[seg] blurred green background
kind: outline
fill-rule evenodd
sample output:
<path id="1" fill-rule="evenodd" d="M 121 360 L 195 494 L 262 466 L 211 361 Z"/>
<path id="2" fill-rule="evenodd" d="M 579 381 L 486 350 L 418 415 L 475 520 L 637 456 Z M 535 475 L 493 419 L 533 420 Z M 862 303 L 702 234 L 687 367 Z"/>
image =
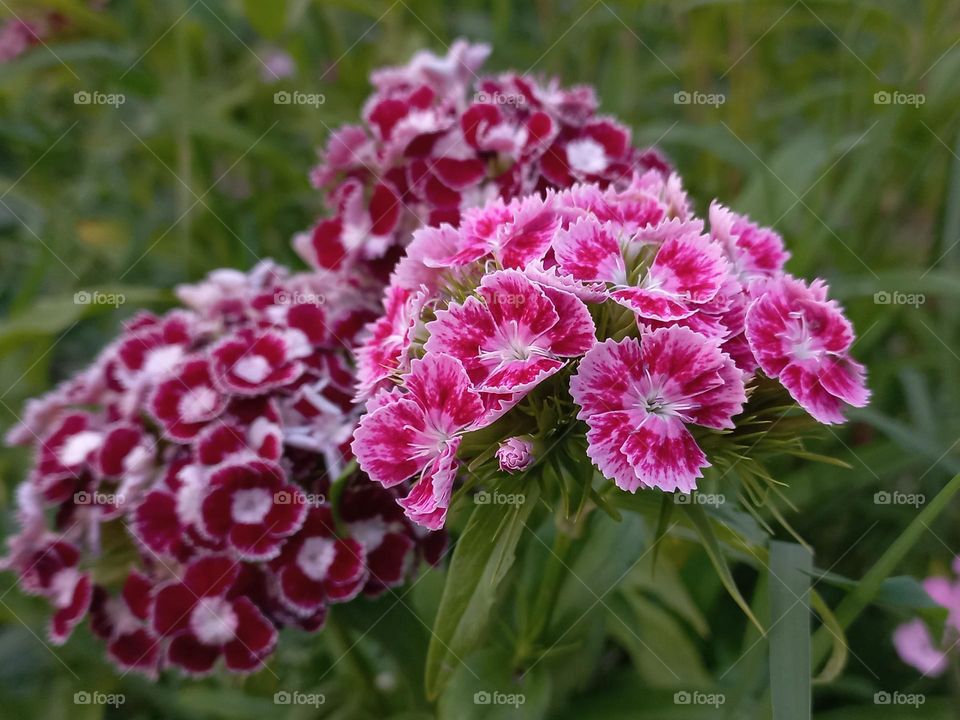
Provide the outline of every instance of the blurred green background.
<path id="1" fill-rule="evenodd" d="M 56 32 L 0 70 L 0 428 L 9 428 L 25 401 L 87 363 L 136 307 L 168 308 L 172 286 L 223 266 L 246 269 L 265 256 L 297 265 L 287 243 L 323 210 L 306 176 L 329 129 L 357 119 L 372 67 L 401 63 L 422 46 L 441 52 L 459 35 L 493 44 L 487 71 L 516 70 L 596 85 L 603 109 L 632 127 L 637 144 L 657 144 L 672 158 L 703 214 L 713 197 L 782 232 L 794 256 L 787 267 L 797 275 L 826 277 L 860 332 L 853 354 L 868 365 L 874 402 L 843 429 L 827 431 L 815 450 L 848 461 L 852 470 L 787 461 L 776 468 L 798 510 L 788 519 L 814 549 L 817 566 L 857 579 L 916 515 L 916 507 L 875 502 L 875 492 L 899 490 L 932 496 L 960 466 L 960 4 L 935 0 L 750 2 L 710 1 L 309 0 L 113 0 L 99 8 L 68 0 L 19 2 L 0 0 L 0 17 L 29 19 L 56 10 L 65 21 Z M 44 647 L 44 605 L 24 598 L 6 573 L 0 579 L 0 716 L 13 718 L 210 717 L 317 716 L 313 708 L 279 708 L 269 700 L 277 678 L 213 679 L 199 684 L 167 676 L 157 686 L 129 675 L 119 681 L 84 627 L 64 649 Z M 815 692 L 816 718 L 952 717 L 949 680 L 921 680 L 895 657 L 889 635 L 903 614 L 872 607 L 849 630 L 850 661 L 843 679 Z M 355 717 L 324 670 L 328 641 L 290 635 L 271 665 L 284 680 L 327 692 L 321 716 Z M 717 679 L 738 654 L 744 618 L 722 593 L 698 589 L 694 574 L 692 593 L 713 634 L 697 643 L 704 667 Z M 646 687 L 632 678 L 591 683 L 571 701 L 578 717 L 641 717 Z M 926 532 L 897 573 L 920 575 L 944 571 L 960 545 L 956 502 Z M 0 450 L 2 535 L 10 533 L 12 492 L 28 462 L 24 451 Z M 876 690 L 925 693 L 922 710 L 873 706 Z M 127 694 L 121 709 L 73 704 L 73 692 L 94 689 Z M 77 290 L 124 292 L 126 304 L 118 308 L 73 303 Z M 672 704 L 648 717 L 754 717 L 731 706 L 706 716 Z M 274 104 L 278 89 L 324 94 L 320 107 Z M 123 93 L 120 106 L 75 103 L 75 92 Z M 677 102 L 676 92 L 720 94 L 724 102 L 712 105 Z M 279 80 L 271 74 L 278 51 L 293 58 L 292 74 Z M 840 595 L 822 589 L 834 606 Z"/>

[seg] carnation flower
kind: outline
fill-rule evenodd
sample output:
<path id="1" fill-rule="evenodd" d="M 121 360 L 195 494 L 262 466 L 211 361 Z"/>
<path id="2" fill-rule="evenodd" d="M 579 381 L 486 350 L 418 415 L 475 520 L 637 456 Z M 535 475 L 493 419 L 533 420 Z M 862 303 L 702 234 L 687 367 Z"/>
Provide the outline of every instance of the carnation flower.
<path id="1" fill-rule="evenodd" d="M 956 577 L 960 572 L 960 557 L 953 559 L 952 568 L 955 577 L 932 576 L 923 581 L 923 588 L 934 602 L 947 610 L 947 618 L 940 638 L 936 638 L 923 620 L 919 618 L 915 618 L 897 627 L 893 635 L 893 643 L 900 658 L 926 676 L 938 677 L 946 671 L 950 664 L 949 655 L 954 649 L 960 636 L 960 582 Z"/>
<path id="2" fill-rule="evenodd" d="M 273 650 L 278 628 L 294 625 L 312 632 L 322 627 L 329 603 L 345 602 L 361 592 L 374 596 L 405 581 L 420 559 L 437 562 L 446 541 L 412 526 L 396 504 L 397 496 L 349 468 L 349 441 L 360 412 L 352 402 L 351 350 L 364 323 L 373 316 L 362 278 L 321 273 L 293 274 L 267 261 L 248 273 L 218 270 L 201 283 L 177 289 L 186 306 L 161 316 L 139 313 L 89 367 L 44 397 L 30 402 L 22 423 L 11 431 L 8 440 L 35 447 L 34 469 L 18 491 L 20 533 L 12 537 L 5 565 L 18 573 L 23 590 L 45 597 L 54 609 L 49 638 L 60 644 L 87 615 L 117 667 L 153 676 L 171 666 L 193 675 L 210 672 L 220 657 L 229 671 L 255 671 Z M 101 550 L 99 537 L 109 532 L 112 553 L 124 547 L 132 565 L 119 574 Z M 339 476 L 343 514 L 335 524 L 329 489 Z M 356 498 L 370 498 L 371 507 L 359 507 Z"/>
<path id="3" fill-rule="evenodd" d="M 497 198 L 464 212 L 460 223 L 418 230 L 387 291 L 389 314 L 375 324 L 358 353 L 365 369 L 358 396 L 368 403 L 352 446 L 361 467 L 382 486 L 410 488 L 400 503 L 411 520 L 433 530 L 444 523 L 460 468 L 470 464 L 469 486 L 530 466 L 518 434 L 573 459 L 584 456 L 619 489 L 690 493 L 717 458 L 726 466 L 740 461 L 747 446 L 736 437 L 764 430 L 761 441 L 781 451 L 802 452 L 802 436 L 773 433 L 771 411 L 794 400 L 818 422 L 839 422 L 843 403 L 862 406 L 867 398 L 862 367 L 849 357 L 853 329 L 818 280 L 810 286 L 783 273 L 787 254 L 778 234 L 713 203 L 708 224 L 695 216 L 677 174 L 648 169 L 617 183 L 591 183 L 510 200 Z M 541 485 L 559 473 L 544 471 Z"/>
<path id="4" fill-rule="evenodd" d="M 794 399 L 820 422 L 829 424 L 843 422 L 843 403 L 856 407 L 866 406 L 870 394 L 865 385 L 865 368 L 848 355 L 854 339 L 853 328 L 836 303 L 827 299 L 827 286 L 820 280 L 809 285 L 788 275 L 761 284 L 745 318 L 746 336 L 759 366 L 770 377 L 778 378 Z"/>

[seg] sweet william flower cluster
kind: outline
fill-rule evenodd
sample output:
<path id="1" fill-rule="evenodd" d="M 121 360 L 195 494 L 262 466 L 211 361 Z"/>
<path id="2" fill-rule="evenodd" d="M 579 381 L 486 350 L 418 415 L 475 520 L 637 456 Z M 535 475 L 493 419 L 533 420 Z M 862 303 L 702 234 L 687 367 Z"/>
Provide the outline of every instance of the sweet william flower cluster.
<path id="1" fill-rule="evenodd" d="M 842 422 L 844 405 L 863 406 L 868 400 L 864 368 L 850 356 L 853 329 L 821 280 L 808 283 L 783 271 L 788 254 L 779 235 L 714 202 L 705 221 L 695 216 L 678 176 L 651 169 L 615 186 L 586 183 L 464 211 L 459 227 L 443 224 L 418 230 L 385 295 L 385 315 L 372 325 L 369 339 L 359 351 L 359 388 L 367 406 L 351 445 L 362 469 L 385 488 L 410 488 L 399 502 L 409 519 L 432 530 L 443 527 L 455 484 L 468 461 L 479 476 L 486 464 L 511 473 L 537 463 L 530 450 L 584 441 L 586 455 L 600 473 L 625 491 L 693 492 L 710 461 L 703 444 L 733 432 L 752 395 L 783 397 L 773 405 L 795 402 L 820 424 Z"/>
<path id="2" fill-rule="evenodd" d="M 425 50 L 417 53 L 406 66 L 379 69 L 371 75 L 374 91 L 364 104 L 361 124 L 346 125 L 332 133 L 311 178 L 335 212 L 293 241 L 297 250 L 310 265 L 329 270 L 360 266 L 372 275 L 386 278 L 414 230 L 422 226 L 458 225 L 464 211 L 495 197 L 508 199 L 588 181 L 604 185 L 628 179 L 635 169 L 667 168 L 664 158 L 654 150 L 639 150 L 631 145 L 629 129 L 614 119 L 599 115 L 596 96 L 591 86 L 562 87 L 555 81 L 543 82 L 511 72 L 496 76 L 477 75 L 490 51 L 489 46 L 457 40 L 442 57 Z"/>
<path id="3" fill-rule="evenodd" d="M 323 625 L 328 605 L 401 584 L 419 558 L 436 562 L 446 542 L 442 533 L 428 534 L 405 518 L 393 493 L 344 467 L 357 413 L 351 399 L 353 380 L 348 351 L 370 314 L 361 280 L 331 284 L 330 277 L 313 273 L 293 275 L 267 261 L 248 274 L 222 269 L 197 285 L 179 288 L 185 307 L 160 316 L 143 313 L 130 320 L 121 336 L 101 353 L 92 366 L 42 398 L 30 402 L 8 440 L 35 448 L 36 464 L 18 492 L 19 533 L 11 538 L 6 566 L 18 573 L 22 589 L 46 598 L 54 608 L 48 636 L 59 645 L 86 616 L 117 666 L 151 675 L 170 665 L 194 676 L 210 672 L 220 660 L 231 672 L 257 671 L 276 644 L 278 627 L 293 626 L 312 631 Z M 341 483 L 335 508 L 329 501 L 332 479 Z"/>

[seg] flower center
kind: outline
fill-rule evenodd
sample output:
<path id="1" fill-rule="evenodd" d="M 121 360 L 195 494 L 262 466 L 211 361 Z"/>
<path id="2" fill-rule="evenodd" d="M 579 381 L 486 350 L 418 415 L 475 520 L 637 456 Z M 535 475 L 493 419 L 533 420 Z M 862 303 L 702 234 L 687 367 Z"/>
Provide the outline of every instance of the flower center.
<path id="1" fill-rule="evenodd" d="M 235 522 L 242 524 L 260 524 L 273 506 L 272 494 L 265 488 L 251 488 L 238 491 L 233 495 L 231 513 Z"/>
<path id="2" fill-rule="evenodd" d="M 58 455 L 60 463 L 66 467 L 72 467 L 84 462 L 91 452 L 100 446 L 102 439 L 101 434 L 93 431 L 83 431 L 72 436 L 64 443 Z"/>
<path id="3" fill-rule="evenodd" d="M 568 162 L 571 168 L 583 174 L 596 174 L 605 170 L 608 164 L 604 147 L 596 141 L 590 138 L 582 138 L 568 144 L 566 149 Z"/>
<path id="4" fill-rule="evenodd" d="M 207 386 L 199 386 L 190 389 L 181 399 L 179 405 L 179 415 L 187 422 L 197 422 L 207 419 L 216 408 L 218 403 L 218 397 L 216 391 Z"/>
<path id="5" fill-rule="evenodd" d="M 184 353 L 183 348 L 179 345 L 164 345 L 155 348 L 149 351 L 143 363 L 143 372 L 150 375 L 164 375 L 172 371 L 182 358 Z"/>
<path id="6" fill-rule="evenodd" d="M 328 539 L 320 537 L 312 537 L 305 540 L 297 556 L 297 564 L 307 577 L 315 581 L 322 581 L 326 576 L 328 571 L 334 560 L 335 551 L 333 542 Z"/>
<path id="7" fill-rule="evenodd" d="M 361 544 L 369 552 L 371 552 L 380 546 L 383 541 L 388 529 L 383 520 L 378 517 L 354 522 L 349 525 L 350 536 Z"/>
<path id="8" fill-rule="evenodd" d="M 193 633 L 204 645 L 223 645 L 234 638 L 238 624 L 238 618 L 230 603 L 222 597 L 205 597 L 200 599 L 190 615 L 190 628 Z"/>
<path id="9" fill-rule="evenodd" d="M 246 356 L 237 361 L 233 368 L 233 373 L 243 380 L 251 384 L 258 384 L 268 377 L 271 371 L 271 364 L 264 356 L 255 354 Z"/>

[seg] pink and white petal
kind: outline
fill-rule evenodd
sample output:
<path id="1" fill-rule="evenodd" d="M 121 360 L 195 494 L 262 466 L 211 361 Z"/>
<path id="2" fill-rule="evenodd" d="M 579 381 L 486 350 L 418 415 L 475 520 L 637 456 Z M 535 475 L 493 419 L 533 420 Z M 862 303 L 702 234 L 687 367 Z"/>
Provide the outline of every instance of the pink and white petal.
<path id="1" fill-rule="evenodd" d="M 90 607 L 93 596 L 93 585 L 89 574 L 83 574 L 77 579 L 68 604 L 64 607 L 59 608 L 52 616 L 49 629 L 49 637 L 52 644 L 61 646 L 69 638 L 73 630 L 81 621 Z"/>
<path id="2" fill-rule="evenodd" d="M 819 381 L 826 391 L 854 407 L 863 407 L 867 405 L 871 394 L 866 385 L 866 370 L 864 366 L 846 357 L 837 357 L 827 355 L 821 363 L 819 374 Z"/>
<path id="3" fill-rule="evenodd" d="M 647 487 L 655 487 L 667 492 L 680 491 L 688 494 L 696 488 L 696 479 L 702 476 L 701 469 L 710 466 L 705 455 L 679 418 L 648 414 L 640 426 L 630 432 L 622 448 L 640 483 Z"/>
<path id="4" fill-rule="evenodd" d="M 553 304 L 560 321 L 547 331 L 546 338 L 549 342 L 549 350 L 554 354 L 567 357 L 577 357 L 588 351 L 596 342 L 596 328 L 587 306 L 574 294 L 548 286 L 540 287 Z"/>
<path id="5" fill-rule="evenodd" d="M 587 421 L 589 428 L 586 437 L 588 442 L 587 455 L 604 476 L 613 481 L 619 488 L 634 493 L 641 483 L 622 448 L 628 439 L 633 423 L 628 412 L 604 412 L 589 417 Z"/>
<path id="6" fill-rule="evenodd" d="M 686 419 L 696 424 L 715 429 L 732 429 L 735 425 L 733 418 L 741 412 L 746 401 L 745 374 L 730 357 L 723 353 L 719 373 L 722 384 L 695 396 L 697 406 L 686 413 Z"/>
<path id="7" fill-rule="evenodd" d="M 613 411 L 625 410 L 631 406 L 630 385 L 633 378 L 640 375 L 642 359 L 640 345 L 635 339 L 628 338 L 618 342 L 608 339 L 595 345 L 581 360 L 577 372 L 570 380 L 570 392 L 574 400 L 581 408 L 577 417 L 588 421 L 592 416 Z"/>
<path id="8" fill-rule="evenodd" d="M 444 523 L 459 465 L 456 459 L 456 452 L 460 443 L 460 437 L 455 437 L 443 448 L 441 452 L 424 470 L 419 481 L 413 487 L 407 496 L 398 501 L 410 520 L 430 530 L 439 530 Z"/>
<path id="9" fill-rule="evenodd" d="M 816 368 L 808 367 L 799 363 L 790 363 L 780 374 L 778 379 L 797 403 L 815 419 L 824 424 L 842 424 L 845 420 L 843 413 L 844 404 L 841 400 L 826 390 L 819 382 Z"/>
<path id="10" fill-rule="evenodd" d="M 524 338 L 530 339 L 535 338 L 546 332 L 559 321 L 559 316 L 543 289 L 535 284 L 521 272 L 514 270 L 503 270 L 484 276 L 479 289 L 479 294 L 483 299 L 495 325 L 502 331 L 506 328 L 516 327 Z"/>
<path id="11" fill-rule="evenodd" d="M 401 398 L 382 406 L 364 416 L 355 432 L 351 448 L 362 470 L 373 480 L 387 487 L 394 486 L 420 471 L 428 460 L 419 455 L 415 444 L 419 431 L 425 427 L 424 411 L 412 400 Z"/>
<path id="12" fill-rule="evenodd" d="M 601 281 L 624 285 L 627 281 L 627 272 L 619 244 L 614 234 L 612 224 L 601 224 L 593 215 L 579 218 L 567 228 L 557 232 L 553 242 L 553 249 L 561 271 L 580 281 L 588 282 Z"/>
<path id="13" fill-rule="evenodd" d="M 411 396 L 429 415 L 432 423 L 445 430 L 458 431 L 474 422 L 484 414 L 484 407 L 479 395 L 473 387 L 462 364 L 455 358 L 447 354 L 428 353 L 425 357 L 412 361 L 410 373 L 406 377 L 406 386 Z"/>
<path id="14" fill-rule="evenodd" d="M 436 318 L 425 326 L 430 335 L 423 347 L 429 353 L 445 353 L 458 359 L 467 366 L 468 371 L 479 371 L 477 358 L 480 348 L 496 336 L 496 329 L 490 310 L 476 297 L 468 297 L 463 304 L 452 303 L 445 309 L 437 311 Z"/>
<path id="15" fill-rule="evenodd" d="M 315 612 L 326 603 L 325 585 L 323 581 L 309 578 L 295 562 L 282 567 L 277 576 L 282 601 L 291 611 L 301 615 L 307 616 Z"/>
<path id="16" fill-rule="evenodd" d="M 228 536 L 228 543 L 242 559 L 254 562 L 270 560 L 280 554 L 283 539 L 272 534 L 269 526 L 261 524 L 236 524 L 231 527 Z"/>
<path id="17" fill-rule="evenodd" d="M 135 536 L 152 551 L 159 554 L 169 554 L 180 541 L 183 530 L 178 516 L 176 499 L 173 494 L 162 490 L 155 490 L 148 493 L 135 511 L 132 527 Z"/>
<path id="18" fill-rule="evenodd" d="M 276 645 L 278 633 L 275 627 L 249 599 L 242 597 L 233 600 L 233 608 L 238 620 L 236 638 L 225 645 L 224 651 L 227 668 L 239 672 L 247 672 L 255 670 L 263 665 L 262 660 L 271 653 Z"/>
<path id="19" fill-rule="evenodd" d="M 534 356 L 521 360 L 505 361 L 495 368 L 479 387 L 481 391 L 493 393 L 518 394 L 525 393 L 564 367 L 566 363 L 561 360 L 545 357 Z"/>
<path id="20" fill-rule="evenodd" d="M 659 290 L 632 287 L 617 290 L 611 293 L 610 297 L 618 303 L 631 310 L 641 319 L 646 319 L 668 323 L 679 321 L 689 317 L 696 312 L 696 307 L 678 295 L 669 294 Z"/>
<path id="21" fill-rule="evenodd" d="M 671 237 L 661 246 L 647 275 L 647 282 L 670 293 L 699 304 L 708 302 L 717 295 L 729 272 L 729 267 L 723 256 L 723 251 L 719 244 L 711 241 L 705 236 L 689 236 Z"/>
<path id="22" fill-rule="evenodd" d="M 538 196 L 532 196 L 511 205 L 515 215 L 512 222 L 500 232 L 498 247 L 494 249 L 494 254 L 505 268 L 522 268 L 532 262 L 543 259 L 560 224 L 559 216 L 555 213 L 549 200 L 542 199 Z"/>

